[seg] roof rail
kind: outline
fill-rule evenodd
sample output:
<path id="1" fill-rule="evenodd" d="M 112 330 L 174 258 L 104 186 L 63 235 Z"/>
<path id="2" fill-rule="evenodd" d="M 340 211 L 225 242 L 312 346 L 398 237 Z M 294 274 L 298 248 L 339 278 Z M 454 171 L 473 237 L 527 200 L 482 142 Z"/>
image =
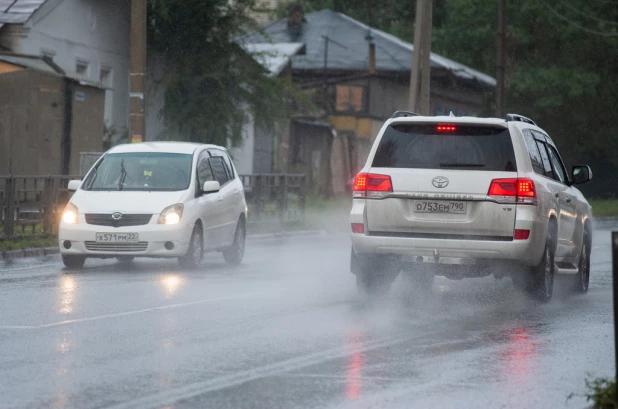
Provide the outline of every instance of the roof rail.
<path id="1" fill-rule="evenodd" d="M 395 111 L 391 117 L 391 118 L 406 117 L 416 116 L 420 116 L 422 115 L 413 112 L 407 111 Z"/>
<path id="2" fill-rule="evenodd" d="M 506 117 L 505 121 L 507 122 L 512 121 L 518 121 L 528 123 L 536 126 L 536 123 L 532 120 L 528 118 L 521 115 L 515 114 L 507 114 Z"/>

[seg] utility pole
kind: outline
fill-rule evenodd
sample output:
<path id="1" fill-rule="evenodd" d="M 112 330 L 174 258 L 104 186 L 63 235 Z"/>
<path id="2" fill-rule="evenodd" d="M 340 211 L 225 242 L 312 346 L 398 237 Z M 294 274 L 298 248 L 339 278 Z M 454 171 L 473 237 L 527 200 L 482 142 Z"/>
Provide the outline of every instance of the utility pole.
<path id="1" fill-rule="evenodd" d="M 146 57 L 147 13 L 146 0 L 131 0 L 130 54 L 130 128 L 131 142 L 136 143 L 141 142 L 145 140 L 145 93 Z"/>
<path id="2" fill-rule="evenodd" d="M 412 58 L 412 66 L 410 80 L 409 103 L 409 109 L 414 112 L 417 112 L 423 115 L 430 115 L 430 109 L 429 101 L 430 91 L 430 64 L 431 42 L 432 20 L 432 0 L 417 0 L 416 5 L 415 31 L 414 40 L 414 50 Z"/>
<path id="3" fill-rule="evenodd" d="M 506 0 L 498 0 L 498 19 L 497 42 L 497 69 L 496 78 L 497 82 L 496 93 L 496 116 L 499 118 L 505 117 L 506 113 L 505 77 L 506 59 Z"/>

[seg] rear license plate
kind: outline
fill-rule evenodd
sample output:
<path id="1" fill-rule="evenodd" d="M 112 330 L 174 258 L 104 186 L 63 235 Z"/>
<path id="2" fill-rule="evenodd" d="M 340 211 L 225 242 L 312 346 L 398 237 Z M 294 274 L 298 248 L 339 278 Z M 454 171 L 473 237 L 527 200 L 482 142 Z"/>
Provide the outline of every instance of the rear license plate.
<path id="1" fill-rule="evenodd" d="M 138 233 L 96 233 L 96 242 L 111 243 L 134 243 L 139 241 Z"/>
<path id="2" fill-rule="evenodd" d="M 420 213 L 444 213 L 465 214 L 467 210 L 467 203 L 459 201 L 436 201 L 414 200 L 414 211 Z"/>

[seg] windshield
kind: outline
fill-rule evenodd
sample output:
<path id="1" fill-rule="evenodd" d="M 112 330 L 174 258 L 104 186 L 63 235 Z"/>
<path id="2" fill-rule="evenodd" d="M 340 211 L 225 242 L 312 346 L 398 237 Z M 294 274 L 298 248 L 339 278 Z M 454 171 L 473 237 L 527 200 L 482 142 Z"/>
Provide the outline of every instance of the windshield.
<path id="1" fill-rule="evenodd" d="M 493 171 L 516 171 L 516 163 L 511 138 L 508 130 L 504 128 L 493 128 L 474 126 L 454 126 L 455 130 L 441 131 L 436 124 L 424 125 L 395 124 L 387 128 L 379 144 L 372 167 L 401 168 L 446 169 Z"/>
<path id="2" fill-rule="evenodd" d="M 188 154 L 164 153 L 119 153 L 105 155 L 89 175 L 84 182 L 84 190 L 99 191 L 103 190 L 142 191 L 177 191 L 186 190 L 190 185 L 192 156 Z"/>

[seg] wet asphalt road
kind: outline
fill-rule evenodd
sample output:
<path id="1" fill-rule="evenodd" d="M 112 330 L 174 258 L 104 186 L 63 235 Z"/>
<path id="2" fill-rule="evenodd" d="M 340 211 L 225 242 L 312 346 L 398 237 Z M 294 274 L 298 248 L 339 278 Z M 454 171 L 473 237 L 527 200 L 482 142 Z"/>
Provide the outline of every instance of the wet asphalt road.
<path id="1" fill-rule="evenodd" d="M 183 272 L 174 261 L 140 259 L 128 265 L 109 260 L 88 260 L 84 272 L 65 271 L 58 256 L 0 263 L 0 408 L 504 408 L 585 408 L 584 381 L 588 375 L 611 376 L 614 370 L 611 280 L 610 230 L 595 231 L 590 292 L 585 296 L 558 296 L 548 305 L 537 305 L 514 292 L 510 279 L 435 280 L 433 299 L 423 303 L 407 303 L 397 280 L 387 301 L 369 306 L 357 300 L 353 276 L 348 273 L 349 243 L 346 234 L 249 243 L 245 264 L 236 270 L 225 267 L 219 254 L 210 254 L 202 272 Z"/>

